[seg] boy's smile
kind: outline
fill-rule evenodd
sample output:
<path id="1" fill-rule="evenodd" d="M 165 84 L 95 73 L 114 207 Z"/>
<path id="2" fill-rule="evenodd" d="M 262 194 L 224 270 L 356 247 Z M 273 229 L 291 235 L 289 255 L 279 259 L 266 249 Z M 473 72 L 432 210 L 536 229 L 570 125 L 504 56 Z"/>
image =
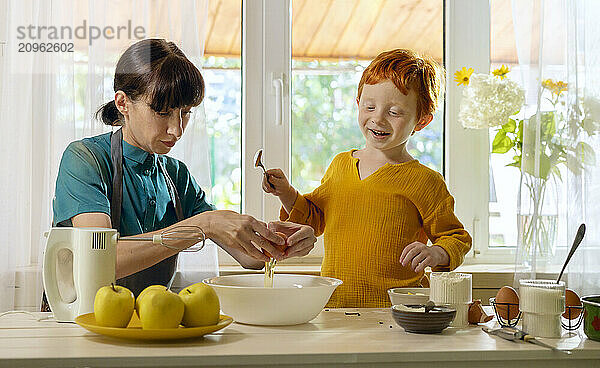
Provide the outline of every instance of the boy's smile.
<path id="1" fill-rule="evenodd" d="M 361 95 L 357 100 L 359 110 L 358 117 L 359 126 L 366 139 L 367 149 L 373 149 L 385 152 L 386 156 L 399 157 L 405 155 L 407 141 L 414 130 L 419 130 L 426 126 L 433 116 L 427 115 L 417 121 L 417 95 L 413 89 L 409 89 L 406 96 L 388 79 L 376 84 L 364 84 Z"/>
<path id="2" fill-rule="evenodd" d="M 370 132 L 374 135 L 376 139 L 382 139 L 390 135 L 390 133 L 383 131 L 373 129 L 369 129 Z"/>

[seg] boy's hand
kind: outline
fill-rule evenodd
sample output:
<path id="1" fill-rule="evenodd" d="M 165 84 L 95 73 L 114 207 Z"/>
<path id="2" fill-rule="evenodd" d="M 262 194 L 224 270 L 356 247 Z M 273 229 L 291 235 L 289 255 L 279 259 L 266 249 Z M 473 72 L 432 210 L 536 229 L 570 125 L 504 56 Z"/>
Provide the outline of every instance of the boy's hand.
<path id="1" fill-rule="evenodd" d="M 405 247 L 403 250 L 399 261 L 405 267 L 409 265 L 416 273 L 423 271 L 427 266 L 434 267 L 440 265 L 445 265 L 449 264 L 449 257 L 446 251 L 441 247 L 436 245 L 429 247 L 427 245 L 420 242 L 413 242 Z"/>
<path id="2" fill-rule="evenodd" d="M 265 192 L 274 194 L 277 197 L 288 194 L 295 189 L 289 184 L 289 183 L 285 175 L 281 169 L 268 169 L 263 177 L 262 183 L 262 187 Z"/>
<path id="3" fill-rule="evenodd" d="M 268 169 L 263 177 L 262 188 L 267 193 L 271 193 L 278 197 L 286 211 L 290 213 L 295 202 L 298 193 L 294 187 L 290 185 L 285 175 L 281 169 Z"/>

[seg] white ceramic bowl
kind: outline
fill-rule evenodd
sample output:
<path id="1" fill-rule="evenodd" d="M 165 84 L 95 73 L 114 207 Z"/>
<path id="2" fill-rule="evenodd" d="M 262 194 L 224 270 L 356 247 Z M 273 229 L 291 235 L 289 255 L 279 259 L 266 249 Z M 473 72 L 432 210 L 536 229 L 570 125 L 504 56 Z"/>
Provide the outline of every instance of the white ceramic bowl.
<path id="1" fill-rule="evenodd" d="M 397 305 L 401 304 L 408 305 L 412 305 L 425 304 L 429 300 L 430 290 L 429 288 L 391 288 L 387 290 L 392 305 Z M 422 295 L 416 295 L 418 294 L 424 294 Z"/>
<path id="2" fill-rule="evenodd" d="M 325 277 L 305 275 L 279 274 L 274 275 L 273 288 L 264 288 L 264 274 L 248 274 L 246 275 L 231 275 L 208 278 L 202 281 L 214 289 L 218 295 L 222 312 L 232 317 L 237 322 L 258 325 L 292 325 L 305 323 L 316 317 L 321 311 L 331 296 L 336 287 L 342 284 L 341 280 Z"/>

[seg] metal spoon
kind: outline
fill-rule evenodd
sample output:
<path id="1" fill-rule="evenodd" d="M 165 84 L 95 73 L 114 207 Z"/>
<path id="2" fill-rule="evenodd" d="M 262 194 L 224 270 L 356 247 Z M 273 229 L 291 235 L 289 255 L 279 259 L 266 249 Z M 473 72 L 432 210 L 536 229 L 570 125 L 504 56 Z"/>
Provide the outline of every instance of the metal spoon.
<path id="1" fill-rule="evenodd" d="M 264 165 L 262 162 L 263 149 L 258 149 L 255 154 L 254 159 L 254 167 L 260 167 L 262 170 L 267 180 L 267 181 L 272 188 L 275 189 L 272 183 L 269 182 L 269 178 Z"/>
<path id="2" fill-rule="evenodd" d="M 560 273 L 556 281 L 558 284 L 560 280 L 566 267 L 574 253 L 577 249 L 584 237 L 586 228 L 585 224 L 582 223 L 578 229 L 575 239 L 564 264 Z"/>
<path id="3" fill-rule="evenodd" d="M 266 174 L 266 170 L 262 162 L 262 159 L 263 149 L 258 149 L 255 154 L 254 159 L 254 167 L 258 167 L 262 168 L 264 174 Z"/>

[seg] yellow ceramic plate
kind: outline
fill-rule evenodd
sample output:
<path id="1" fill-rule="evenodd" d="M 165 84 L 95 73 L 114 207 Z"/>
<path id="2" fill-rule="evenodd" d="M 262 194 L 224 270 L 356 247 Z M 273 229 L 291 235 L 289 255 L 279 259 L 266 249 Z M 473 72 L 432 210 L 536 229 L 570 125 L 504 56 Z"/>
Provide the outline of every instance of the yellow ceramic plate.
<path id="1" fill-rule="evenodd" d="M 231 317 L 224 315 L 220 315 L 219 321 L 216 325 L 212 325 L 199 327 L 181 327 L 174 329 L 165 329 L 143 330 L 137 314 L 135 312 L 129 324 L 126 328 L 105 327 L 98 325 L 95 319 L 94 313 L 89 313 L 75 317 L 75 322 L 86 329 L 93 332 L 104 335 L 117 338 L 137 340 L 167 340 L 182 339 L 202 336 L 222 329 L 234 321 Z"/>

